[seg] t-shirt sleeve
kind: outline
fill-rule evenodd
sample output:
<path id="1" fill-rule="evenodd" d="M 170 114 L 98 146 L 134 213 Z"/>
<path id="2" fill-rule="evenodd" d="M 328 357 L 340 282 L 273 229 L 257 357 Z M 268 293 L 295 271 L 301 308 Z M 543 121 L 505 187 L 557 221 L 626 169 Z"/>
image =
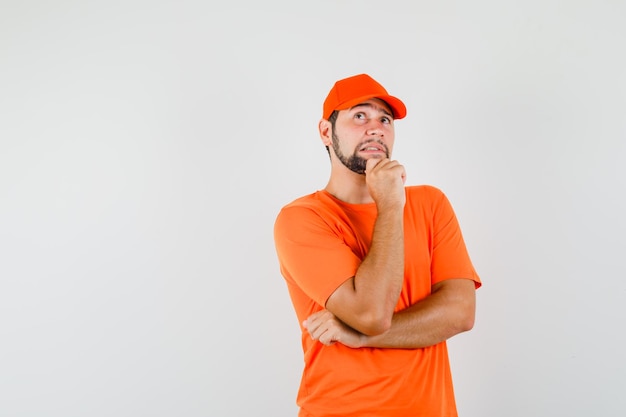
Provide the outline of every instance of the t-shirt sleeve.
<path id="1" fill-rule="evenodd" d="M 338 230 L 338 226 L 323 218 L 311 208 L 298 206 L 290 206 L 282 209 L 277 218 L 274 227 L 274 238 L 281 271 L 286 280 L 295 284 L 314 301 L 323 306 L 332 293 L 344 282 L 355 275 L 361 260 L 345 243 Z"/>
<path id="2" fill-rule="evenodd" d="M 433 215 L 433 235 L 431 269 L 431 276 L 432 284 L 448 279 L 459 278 L 465 278 L 473 280 L 477 289 L 481 286 L 481 281 L 474 268 L 470 259 L 462 234 L 458 221 L 451 205 L 447 197 L 440 191 L 435 189 L 439 196 L 434 200 Z"/>

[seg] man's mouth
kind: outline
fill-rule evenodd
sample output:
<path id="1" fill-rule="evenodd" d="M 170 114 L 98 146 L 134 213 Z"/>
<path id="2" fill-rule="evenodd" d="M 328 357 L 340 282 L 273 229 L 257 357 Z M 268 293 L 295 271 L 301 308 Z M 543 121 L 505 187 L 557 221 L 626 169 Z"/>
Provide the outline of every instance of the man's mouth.
<path id="1" fill-rule="evenodd" d="M 366 144 L 359 149 L 360 152 L 381 152 L 386 154 L 387 152 L 386 147 L 382 144 L 377 143 L 373 143 L 369 142 L 371 143 Z"/>

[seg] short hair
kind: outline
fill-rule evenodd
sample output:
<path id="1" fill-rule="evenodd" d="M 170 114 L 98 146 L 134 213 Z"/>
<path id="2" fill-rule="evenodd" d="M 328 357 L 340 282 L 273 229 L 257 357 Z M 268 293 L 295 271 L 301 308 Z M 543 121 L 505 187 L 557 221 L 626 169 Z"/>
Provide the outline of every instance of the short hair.
<path id="1" fill-rule="evenodd" d="M 336 122 L 338 115 L 338 111 L 336 110 L 334 110 L 329 117 L 328 120 L 331 124 L 333 132 L 334 132 Z M 326 149 L 330 158 L 330 155 L 329 146 L 326 146 Z"/>

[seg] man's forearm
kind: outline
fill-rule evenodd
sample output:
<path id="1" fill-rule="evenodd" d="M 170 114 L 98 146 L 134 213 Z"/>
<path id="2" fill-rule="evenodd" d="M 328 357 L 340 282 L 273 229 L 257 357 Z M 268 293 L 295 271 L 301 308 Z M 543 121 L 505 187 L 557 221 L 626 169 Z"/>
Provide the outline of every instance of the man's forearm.
<path id="1" fill-rule="evenodd" d="M 394 309 L 397 304 L 404 280 L 404 244 L 403 213 L 401 210 L 397 212 L 381 214 L 377 219 L 374 229 L 372 242 L 367 255 L 358 269 L 354 278 L 355 292 L 362 294 L 362 308 L 372 311 L 378 309 L 374 314 L 380 316 L 387 316 L 390 324 Z"/>
<path id="2" fill-rule="evenodd" d="M 421 348 L 431 346 L 441 342 L 457 334 L 471 329 L 474 323 L 475 309 L 475 282 L 468 279 L 451 279 L 435 285 L 431 294 L 421 301 L 393 315 L 391 328 L 381 334 L 374 336 L 368 336 L 352 328 L 342 321 L 329 310 L 323 310 L 312 315 L 304 321 L 303 325 L 314 340 L 318 340 L 326 346 L 338 342 L 352 348 L 370 347 L 385 348 Z"/>
<path id="3" fill-rule="evenodd" d="M 475 285 L 473 281 L 468 279 L 456 279 L 442 282 L 440 286 L 436 286 L 432 294 L 423 300 L 393 315 L 391 328 L 382 334 L 373 336 L 361 335 L 361 347 L 398 348 L 419 348 L 431 346 L 446 340 L 459 333 L 470 330 L 473 326 L 475 314 Z"/>
<path id="4" fill-rule="evenodd" d="M 354 276 L 333 293 L 326 303 L 326 307 L 347 324 L 365 334 L 378 334 L 388 329 L 391 324 L 392 315 L 401 290 L 404 278 L 404 246 L 403 213 L 402 207 L 380 213 L 375 223 L 370 249 Z"/>
<path id="5" fill-rule="evenodd" d="M 349 278 L 332 293 L 325 303 L 325 307 L 345 323 L 363 333 L 370 335 L 379 334 L 389 329 L 394 309 L 401 291 L 404 278 L 404 208 L 406 201 L 406 191 L 404 187 L 405 171 L 402 165 L 387 158 L 371 158 L 366 161 L 365 182 L 359 185 L 362 199 L 366 196 L 376 203 L 377 215 L 369 250 L 353 277 Z"/>

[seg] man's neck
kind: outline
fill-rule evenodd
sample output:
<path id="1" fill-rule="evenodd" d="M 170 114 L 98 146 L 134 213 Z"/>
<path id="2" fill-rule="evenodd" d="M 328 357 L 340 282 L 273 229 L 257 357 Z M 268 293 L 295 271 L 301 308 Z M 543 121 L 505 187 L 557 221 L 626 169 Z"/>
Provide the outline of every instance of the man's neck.
<path id="1" fill-rule="evenodd" d="M 365 175 L 356 174 L 350 171 L 346 173 L 331 173 L 331 176 L 325 190 L 336 198 L 347 203 L 354 204 L 366 204 L 374 202 L 369 192 L 365 179 Z"/>

